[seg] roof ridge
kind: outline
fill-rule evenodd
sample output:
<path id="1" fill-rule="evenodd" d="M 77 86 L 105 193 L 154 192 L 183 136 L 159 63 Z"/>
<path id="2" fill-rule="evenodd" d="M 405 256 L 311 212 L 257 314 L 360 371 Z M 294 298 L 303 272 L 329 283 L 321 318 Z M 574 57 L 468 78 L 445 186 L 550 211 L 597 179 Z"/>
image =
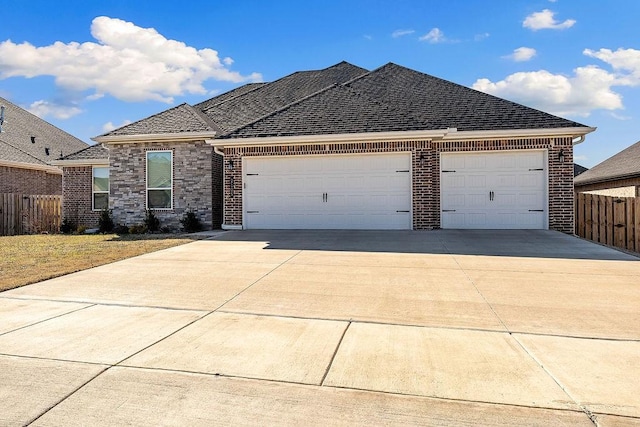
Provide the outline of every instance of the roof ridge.
<path id="1" fill-rule="evenodd" d="M 278 109 L 268 113 L 250 122 L 236 128 L 232 129 L 225 133 L 225 135 L 232 133 L 245 128 L 254 124 L 262 120 L 275 115 L 292 107 L 308 99 L 316 96 L 333 88 L 339 87 L 342 85 L 334 83 L 334 84 L 319 90 L 311 94 L 290 103 Z"/>
<path id="2" fill-rule="evenodd" d="M 15 149 L 31 158 L 32 158 L 41 163 L 47 165 L 48 163 L 40 159 L 25 151 L 11 143 L 5 140 L 0 140 L 1 142 Z"/>
<path id="3" fill-rule="evenodd" d="M 221 128 L 202 111 L 188 104 L 185 105 L 196 115 L 196 116 L 201 122 L 212 129 L 217 133 L 219 133 L 222 131 Z"/>
<path id="4" fill-rule="evenodd" d="M 150 116 L 145 117 L 141 119 L 135 121 L 111 130 L 99 136 L 106 136 L 117 130 L 125 129 L 126 128 L 131 127 L 143 121 L 145 121 L 165 113 L 178 108 L 185 105 L 191 107 L 188 103 L 185 102 L 161 111 Z"/>
<path id="5" fill-rule="evenodd" d="M 203 109 L 196 108 L 195 106 L 202 104 L 209 100 L 206 100 L 194 105 L 194 108 L 204 113 L 206 111 L 212 108 L 217 107 L 225 103 L 236 99 L 240 97 L 258 90 L 263 87 L 272 83 L 273 82 L 255 82 L 251 83 L 248 83 L 235 89 L 230 90 L 235 90 L 247 85 L 260 85 L 240 94 L 235 95 L 220 102 L 210 105 Z M 220 96 L 224 95 L 224 93 L 219 95 Z M 226 93 L 230 91 L 224 92 Z"/>

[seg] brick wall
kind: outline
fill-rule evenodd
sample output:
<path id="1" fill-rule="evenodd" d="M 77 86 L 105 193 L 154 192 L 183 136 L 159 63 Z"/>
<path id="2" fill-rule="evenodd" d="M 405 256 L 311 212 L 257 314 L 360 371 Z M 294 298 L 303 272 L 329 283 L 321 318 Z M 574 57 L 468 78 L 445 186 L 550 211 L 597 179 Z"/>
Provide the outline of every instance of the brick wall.
<path id="1" fill-rule="evenodd" d="M 570 138 L 531 138 L 523 139 L 480 141 L 418 141 L 339 144 L 313 144 L 290 146 L 235 147 L 225 148 L 225 163 L 232 160 L 235 167 L 231 170 L 224 166 L 224 224 L 228 226 L 242 226 L 242 157 L 254 156 L 375 153 L 390 152 L 411 152 L 413 171 L 413 228 L 417 230 L 440 228 L 440 153 L 445 152 L 544 149 L 548 150 L 549 198 L 549 228 L 567 233 L 573 233 L 573 146 Z M 560 163 L 558 155 L 561 148 L 564 152 L 565 158 L 564 163 Z"/>
<path id="2" fill-rule="evenodd" d="M 92 211 L 92 166 L 80 166 L 78 167 L 63 167 L 63 176 L 64 188 L 62 204 L 62 213 L 63 219 L 67 219 L 77 226 L 85 226 L 89 228 L 94 228 L 98 227 L 98 220 L 101 213 Z"/>
<path id="3" fill-rule="evenodd" d="M 159 143 L 155 142 L 130 144 L 114 144 L 109 146 L 110 162 L 110 207 L 113 213 L 115 223 L 128 226 L 144 223 L 146 208 L 146 150 L 171 150 L 173 154 L 173 210 L 154 210 L 155 215 L 159 218 L 161 227 L 168 227 L 176 232 L 181 229 L 180 221 L 188 209 L 195 210 L 205 228 L 211 229 L 213 221 L 213 209 L 212 205 L 213 191 L 212 170 L 216 162 L 212 147 L 199 140 L 198 142 Z"/>
<path id="4" fill-rule="evenodd" d="M 37 170 L 0 166 L 0 193 L 15 193 L 31 195 L 62 195 L 62 174 L 52 174 L 41 170 Z"/>

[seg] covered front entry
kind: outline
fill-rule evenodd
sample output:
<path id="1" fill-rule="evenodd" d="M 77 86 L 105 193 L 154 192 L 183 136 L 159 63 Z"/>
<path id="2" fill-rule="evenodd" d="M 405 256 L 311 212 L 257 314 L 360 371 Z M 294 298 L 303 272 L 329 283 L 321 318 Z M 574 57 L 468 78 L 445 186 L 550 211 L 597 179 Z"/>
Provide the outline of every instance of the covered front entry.
<path id="1" fill-rule="evenodd" d="M 548 229 L 547 184 L 547 155 L 545 150 L 512 150 L 500 152 L 441 153 L 441 228 L 484 229 Z"/>
<path id="2" fill-rule="evenodd" d="M 411 153 L 385 153 L 380 154 L 290 156 L 247 157 L 243 159 L 244 228 L 251 229 L 412 229 L 411 198 Z"/>

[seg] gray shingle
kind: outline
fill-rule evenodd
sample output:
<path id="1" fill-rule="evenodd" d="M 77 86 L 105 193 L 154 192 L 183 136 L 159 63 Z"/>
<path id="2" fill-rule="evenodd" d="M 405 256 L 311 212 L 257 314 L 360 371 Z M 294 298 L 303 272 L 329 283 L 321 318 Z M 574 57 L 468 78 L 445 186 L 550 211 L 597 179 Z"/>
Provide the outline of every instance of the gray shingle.
<path id="1" fill-rule="evenodd" d="M 347 82 L 358 76 L 365 74 L 367 70 L 342 61 L 341 63 L 321 70 L 297 72 L 242 95 L 231 99 L 226 102 L 204 109 L 203 112 L 222 128 L 223 132 L 229 132 L 254 121 L 318 91 L 336 84 Z"/>
<path id="2" fill-rule="evenodd" d="M 258 89 L 268 83 L 249 83 L 244 85 L 197 104 L 194 105 L 194 108 L 201 111 L 213 106 L 218 105 L 233 98 L 243 95 L 250 91 Z"/>
<path id="3" fill-rule="evenodd" d="M 300 135 L 429 130 L 456 128 L 460 131 L 554 128 L 563 127 L 583 127 L 578 123 L 564 119 L 456 84 L 393 64 L 388 64 L 340 86 L 319 92 L 220 137 L 235 138 Z"/>
<path id="4" fill-rule="evenodd" d="M 77 152 L 67 155 L 59 160 L 101 160 L 109 158 L 109 151 L 100 144 L 95 144 Z"/>
<path id="5" fill-rule="evenodd" d="M 217 131 L 216 125 L 207 117 L 199 111 L 187 104 L 184 103 L 149 117 L 124 126 L 104 134 L 101 136 L 113 136 L 155 134 L 195 132 L 202 132 Z"/>
<path id="6" fill-rule="evenodd" d="M 48 164 L 62 155 L 66 155 L 88 147 L 86 143 L 56 127 L 12 103 L 4 98 L 0 97 L 0 105 L 5 106 L 5 118 L 0 137 L 0 159 L 4 160 L 38 164 Z"/>
<path id="7" fill-rule="evenodd" d="M 575 185 L 581 185 L 618 179 L 640 177 L 640 141 L 639 141 L 581 174 L 573 180 Z"/>

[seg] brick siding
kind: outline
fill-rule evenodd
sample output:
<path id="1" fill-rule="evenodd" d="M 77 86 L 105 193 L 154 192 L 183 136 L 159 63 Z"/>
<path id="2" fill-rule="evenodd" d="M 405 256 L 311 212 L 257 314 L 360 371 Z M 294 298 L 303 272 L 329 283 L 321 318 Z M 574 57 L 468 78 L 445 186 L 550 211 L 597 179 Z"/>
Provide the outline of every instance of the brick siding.
<path id="1" fill-rule="evenodd" d="M 155 142 L 130 144 L 114 144 L 109 146 L 110 170 L 110 196 L 109 204 L 116 224 L 129 226 L 144 223 L 146 208 L 146 151 L 159 150 L 171 150 L 173 154 L 173 210 L 155 210 L 154 214 L 159 218 L 161 227 L 167 227 L 174 231 L 181 230 L 180 220 L 188 209 L 192 209 L 196 212 L 205 228 L 209 229 L 214 225 L 212 200 L 214 195 L 213 185 L 214 179 L 213 169 L 217 161 L 214 157 L 213 148 L 202 141 L 194 142 L 159 143 Z"/>
<path id="2" fill-rule="evenodd" d="M 64 190 L 62 204 L 62 213 L 63 219 L 67 219 L 77 226 L 84 226 L 90 228 L 94 228 L 98 227 L 98 220 L 101 213 L 92 211 L 92 166 L 80 166 L 78 167 L 64 167 L 63 172 Z"/>
<path id="3" fill-rule="evenodd" d="M 0 166 L 0 193 L 14 193 L 32 195 L 62 195 L 62 175 L 49 173 L 39 170 Z"/>
<path id="4" fill-rule="evenodd" d="M 224 224 L 228 226 L 242 226 L 242 157 L 259 156 L 356 154 L 394 152 L 412 152 L 413 210 L 413 230 L 440 228 L 440 153 L 448 152 L 517 150 L 543 149 L 548 150 L 549 204 L 549 229 L 573 234 L 573 148 L 571 138 L 529 138 L 519 139 L 476 141 L 416 141 L 337 144 L 315 144 L 283 146 L 239 147 L 226 147 L 225 152 L 225 164 L 223 169 L 224 193 Z M 564 163 L 560 163 L 558 155 L 562 148 L 565 156 Z M 234 168 L 229 170 L 226 166 L 229 160 L 233 160 Z"/>

